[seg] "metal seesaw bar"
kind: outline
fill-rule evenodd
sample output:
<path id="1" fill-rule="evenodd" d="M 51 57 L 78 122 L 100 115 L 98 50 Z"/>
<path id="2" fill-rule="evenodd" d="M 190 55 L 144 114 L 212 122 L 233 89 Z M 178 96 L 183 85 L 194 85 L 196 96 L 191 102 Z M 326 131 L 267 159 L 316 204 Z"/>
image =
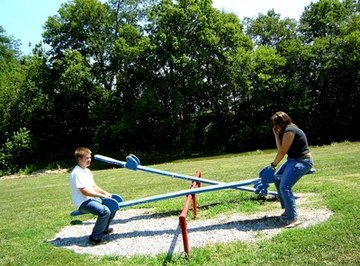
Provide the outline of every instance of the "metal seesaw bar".
<path id="1" fill-rule="evenodd" d="M 204 178 L 200 178 L 192 176 L 184 175 L 166 171 L 156 169 L 140 165 L 140 164 L 134 169 L 133 168 L 129 168 L 126 166 L 126 162 L 117 160 L 107 156 L 97 154 L 93 157 L 97 160 L 115 165 L 123 167 L 129 169 L 134 170 L 139 170 L 150 173 L 157 174 L 179 179 L 191 181 L 201 182 L 206 184 L 215 185 L 227 184 L 229 183 L 220 182 Z M 244 184 L 233 187 L 231 188 L 235 189 L 247 191 L 251 192 L 255 192 L 255 188 L 245 187 L 245 185 L 248 185 L 253 184 L 261 180 L 260 178 L 256 178 L 250 183 L 244 185 Z M 269 195 L 278 196 L 277 192 L 269 191 L 268 192 Z"/>
<path id="2" fill-rule="evenodd" d="M 215 185 L 204 187 L 192 189 L 190 189 L 174 192 L 152 196 L 144 198 L 126 201 L 120 202 L 118 203 L 119 207 L 120 208 L 132 206 L 140 204 L 152 202 L 167 199 L 186 195 L 193 194 L 198 194 L 213 191 L 237 187 L 251 184 L 257 180 L 258 179 L 251 179 L 253 180 L 248 180 L 237 182 L 226 183 Z"/>

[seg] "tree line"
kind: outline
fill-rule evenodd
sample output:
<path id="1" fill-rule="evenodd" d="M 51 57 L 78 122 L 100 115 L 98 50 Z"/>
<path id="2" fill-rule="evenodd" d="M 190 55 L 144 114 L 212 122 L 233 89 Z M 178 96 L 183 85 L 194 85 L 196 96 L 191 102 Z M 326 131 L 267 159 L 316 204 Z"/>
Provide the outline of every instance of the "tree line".
<path id="1" fill-rule="evenodd" d="M 88 146 L 95 152 L 122 155 L 132 152 L 139 154 L 182 154 L 220 152 L 237 152 L 274 147 L 269 119 L 275 111 L 284 110 L 305 130 L 312 145 L 319 145 L 346 140 L 354 141 L 359 139 L 360 97 L 360 21 L 359 4 L 352 0 L 320 0 L 305 7 L 300 19 L 283 18 L 275 10 L 250 18 L 241 19 L 234 14 L 212 8 L 212 0 L 82 0 L 70 0 L 62 5 L 56 14 L 48 18 L 44 26 L 43 43 L 37 44 L 30 55 L 21 55 L 19 41 L 8 35 L 0 25 L 0 150 L 0 175 L 14 173 L 25 167 L 53 162 L 62 162 L 70 158 L 77 146 Z"/>

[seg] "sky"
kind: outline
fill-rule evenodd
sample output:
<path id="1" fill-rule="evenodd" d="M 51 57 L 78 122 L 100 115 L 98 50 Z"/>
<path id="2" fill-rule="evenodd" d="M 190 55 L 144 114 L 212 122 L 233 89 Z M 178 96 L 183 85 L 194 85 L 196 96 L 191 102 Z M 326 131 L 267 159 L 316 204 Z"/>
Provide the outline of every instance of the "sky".
<path id="1" fill-rule="evenodd" d="M 34 45 L 42 41 L 42 37 L 43 27 L 49 16 L 56 15 L 62 3 L 68 2 L 68 0 L 0 0 L 0 24 L 7 33 L 5 34 L 21 41 L 22 46 L 20 47 L 24 55 L 29 55 Z M 213 6 L 218 9 L 227 12 L 235 12 L 241 20 L 244 17 L 254 17 L 261 13 L 265 14 L 269 9 L 274 9 L 276 13 L 280 13 L 283 18 L 288 17 L 298 20 L 305 7 L 315 0 L 213 0 Z"/>

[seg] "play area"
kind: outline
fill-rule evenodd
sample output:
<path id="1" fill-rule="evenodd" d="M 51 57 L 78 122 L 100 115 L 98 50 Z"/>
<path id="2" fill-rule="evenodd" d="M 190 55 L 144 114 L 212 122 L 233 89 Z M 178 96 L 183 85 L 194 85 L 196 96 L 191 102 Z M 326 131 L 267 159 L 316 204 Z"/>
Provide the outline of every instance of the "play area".
<path id="1" fill-rule="evenodd" d="M 182 253 L 189 257 L 191 253 L 191 248 L 203 247 L 209 244 L 224 243 L 235 241 L 241 241 L 252 242 L 272 237 L 283 230 L 284 223 L 279 216 L 279 210 L 253 214 L 254 215 L 235 214 L 221 215 L 213 219 L 201 220 L 196 220 L 197 208 L 196 198 L 198 194 L 229 189 L 238 189 L 266 197 L 276 197 L 277 193 L 273 191 L 268 191 L 269 184 L 273 182 L 276 177 L 271 171 L 260 172 L 259 178 L 227 183 L 219 182 L 201 177 L 201 171 L 196 171 L 195 176 L 189 176 L 142 166 L 139 159 L 134 155 L 130 154 L 124 162 L 102 155 L 94 155 L 96 160 L 134 171 L 141 171 L 189 181 L 189 188 L 184 190 L 132 200 L 124 200 L 121 195 L 113 194 L 112 199 L 104 199 L 104 203 L 112 210 L 118 210 L 112 224 L 113 234 L 106 236 L 104 243 L 97 246 L 92 246 L 87 243 L 87 237 L 96 220 L 88 220 L 65 227 L 51 242 L 54 246 L 67 248 L 79 253 L 86 253 L 96 255 L 119 255 L 123 256 L 144 255 L 155 255 L 161 253 L 173 254 Z M 178 217 L 168 214 L 157 214 L 151 209 L 141 209 L 127 208 L 137 205 L 156 201 L 165 200 L 186 195 L 183 207 Z M 302 203 L 312 199 L 313 195 L 297 195 L 302 224 L 298 227 L 303 228 L 325 221 L 332 215 L 331 211 L 324 209 L 310 209 L 302 207 Z M 70 212 L 72 219 L 83 214 L 77 210 Z M 192 215 L 188 219 L 188 212 L 191 207 Z M 208 186 L 200 186 L 205 183 Z M 316 170 L 312 169 L 309 174 Z"/>

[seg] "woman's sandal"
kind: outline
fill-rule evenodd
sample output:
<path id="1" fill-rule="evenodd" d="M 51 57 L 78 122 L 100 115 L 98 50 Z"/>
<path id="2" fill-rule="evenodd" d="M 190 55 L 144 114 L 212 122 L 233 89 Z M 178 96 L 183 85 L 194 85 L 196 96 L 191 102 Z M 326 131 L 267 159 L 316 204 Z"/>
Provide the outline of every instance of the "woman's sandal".
<path id="1" fill-rule="evenodd" d="M 285 227 L 286 228 L 292 228 L 296 227 L 302 223 L 298 220 L 292 220 L 294 221 L 290 221 Z"/>

